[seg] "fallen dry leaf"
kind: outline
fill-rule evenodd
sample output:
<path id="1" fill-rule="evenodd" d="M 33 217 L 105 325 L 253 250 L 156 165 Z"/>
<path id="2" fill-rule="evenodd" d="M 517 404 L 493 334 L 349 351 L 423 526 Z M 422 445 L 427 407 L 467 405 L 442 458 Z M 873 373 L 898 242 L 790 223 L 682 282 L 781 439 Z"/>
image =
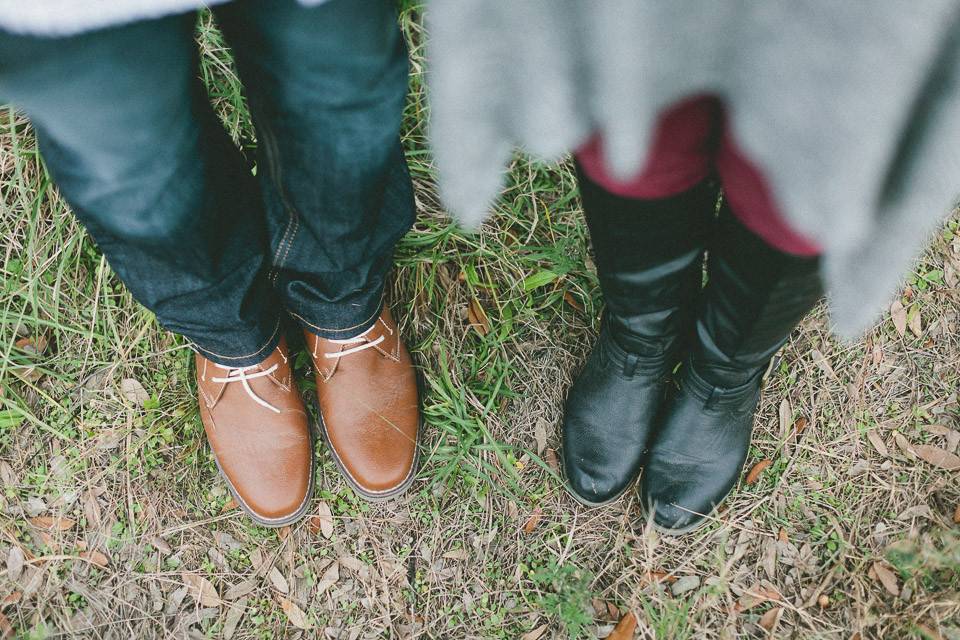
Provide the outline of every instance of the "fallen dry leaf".
<path id="1" fill-rule="evenodd" d="M 303 630 L 308 630 L 313 627 L 309 624 L 303 611 L 293 602 L 283 597 L 278 597 L 281 608 L 284 612 L 292 625 Z"/>
<path id="2" fill-rule="evenodd" d="M 542 511 L 540 507 L 536 507 L 524 525 L 523 528 L 524 533 L 528 534 L 532 534 L 534 530 L 542 518 Z"/>
<path id="3" fill-rule="evenodd" d="M 565 302 L 577 311 L 584 314 L 584 308 L 575 298 L 569 291 L 565 291 L 563 295 Z"/>
<path id="4" fill-rule="evenodd" d="M 232 497 L 222 506 L 221 510 L 221 514 L 226 512 L 237 508 L 238 504 L 236 500 Z"/>
<path id="5" fill-rule="evenodd" d="M 789 400 L 785 397 L 781 402 L 779 408 L 779 418 L 780 432 L 782 435 L 786 435 L 791 424 L 793 412 Z"/>
<path id="6" fill-rule="evenodd" d="M 898 299 L 893 302 L 890 307 L 890 313 L 891 319 L 898 334 L 902 337 L 904 337 L 907 326 L 907 312 L 900 300 Z"/>
<path id="7" fill-rule="evenodd" d="M 774 607 L 763 614 L 757 623 L 765 630 L 771 632 L 775 629 L 782 615 L 783 611 L 782 607 Z"/>
<path id="8" fill-rule="evenodd" d="M 172 549 L 168 543 L 159 536 L 155 536 L 151 538 L 151 543 L 161 554 L 168 555 L 172 552 Z"/>
<path id="9" fill-rule="evenodd" d="M 205 578 L 197 574 L 184 572 L 180 575 L 188 589 L 188 593 L 196 602 L 205 607 L 218 607 L 222 602 L 215 588 L 211 582 Z"/>
<path id="10" fill-rule="evenodd" d="M 944 425 L 936 424 L 932 424 L 924 427 L 925 430 L 937 436 L 945 438 L 946 442 L 945 448 L 952 453 L 956 449 L 958 444 L 960 444 L 960 431 L 952 429 Z"/>
<path id="11" fill-rule="evenodd" d="M 549 623 L 546 623 L 538 627 L 537 627 L 521 636 L 519 640 L 540 640 L 540 638 L 544 636 L 549 627 Z"/>
<path id="12" fill-rule="evenodd" d="M 746 481 L 747 484 L 755 484 L 758 480 L 760 476 L 773 462 L 769 459 L 763 459 L 755 464 L 750 470 L 747 476 Z"/>
<path id="13" fill-rule="evenodd" d="M 446 559 L 462 561 L 468 559 L 469 555 L 466 550 L 461 548 L 449 551 L 442 554 L 442 557 Z"/>
<path id="14" fill-rule="evenodd" d="M 559 460 L 556 451 L 552 448 L 547 448 L 545 454 L 545 460 L 549 468 L 555 473 L 559 474 L 560 470 Z"/>
<path id="15" fill-rule="evenodd" d="M 14 591 L 9 594 L 3 598 L 2 602 L 0 602 L 0 607 L 4 608 L 11 605 L 16 604 L 21 600 L 22 596 L 22 591 Z"/>
<path id="16" fill-rule="evenodd" d="M 809 421 L 805 416 L 799 416 L 794 425 L 794 434 L 798 436 L 807 428 Z"/>
<path id="17" fill-rule="evenodd" d="M 894 573 L 881 562 L 878 561 L 873 563 L 871 570 L 878 580 L 891 595 L 895 596 L 899 596 L 900 590 L 898 585 L 898 581 Z"/>
<path id="18" fill-rule="evenodd" d="M 601 600 L 597 598 L 591 598 L 591 604 L 594 610 L 596 620 L 597 619 L 604 619 L 608 613 L 606 603 Z"/>
<path id="19" fill-rule="evenodd" d="M 467 310 L 469 325 L 477 331 L 481 336 L 485 336 L 490 333 L 491 329 L 490 322 L 484 309 L 476 298 L 472 297 L 469 303 Z"/>
<path id="20" fill-rule="evenodd" d="M 332 561 L 321 577 L 317 585 L 316 590 L 317 596 L 321 595 L 339 580 L 339 563 L 335 561 Z"/>
<path id="21" fill-rule="evenodd" d="M 782 600 L 782 595 L 775 590 L 766 588 L 757 584 L 746 590 L 738 600 L 734 606 L 734 611 L 738 613 L 745 611 L 761 603 L 769 601 L 778 601 Z"/>
<path id="22" fill-rule="evenodd" d="M 72 519 L 64 517 L 51 517 L 39 516 L 27 520 L 36 528 L 49 530 L 66 531 L 71 529 L 76 525 L 76 521 Z"/>
<path id="23" fill-rule="evenodd" d="M 632 640 L 637 626 L 637 620 L 633 612 L 628 612 L 617 624 L 613 631 L 607 636 L 607 640 Z"/>
<path id="24" fill-rule="evenodd" d="M 104 568 L 108 566 L 109 560 L 107 556 L 101 552 L 94 550 L 87 551 L 84 551 L 79 554 L 80 557 L 88 560 L 95 565 Z"/>
<path id="25" fill-rule="evenodd" d="M 320 532 L 323 537 L 327 539 L 331 538 L 334 532 L 334 522 L 331 510 L 327 502 L 321 501 L 318 506 L 318 512 L 316 516 L 318 523 Z"/>
<path id="26" fill-rule="evenodd" d="M 224 599 L 229 600 L 236 600 L 252 592 L 256 587 L 256 583 L 252 580 L 246 580 L 229 587 L 224 595 Z"/>
<path id="27" fill-rule="evenodd" d="M 31 356 L 40 356 L 45 352 L 48 344 L 47 339 L 41 335 L 21 338 L 14 343 L 16 347 Z"/>
<path id="28" fill-rule="evenodd" d="M 0 639 L 6 640 L 8 638 L 12 638 L 15 632 L 12 625 L 6 615 L 0 613 Z"/>
<path id="29" fill-rule="evenodd" d="M 894 440 L 899 448 L 909 460 L 916 460 L 917 456 L 913 447 L 903 434 L 898 431 L 894 431 Z"/>
<path id="30" fill-rule="evenodd" d="M 138 406 L 144 406 L 146 402 L 150 400 L 150 396 L 138 380 L 131 378 L 121 379 L 120 386 L 121 395 L 132 403 Z"/>
<path id="31" fill-rule="evenodd" d="M 918 457 L 930 464 L 945 470 L 950 471 L 960 470 L 960 457 L 945 450 L 931 445 L 913 445 L 913 450 Z"/>
<path id="32" fill-rule="evenodd" d="M 889 452 L 883 440 L 877 431 L 872 429 L 867 432 L 867 437 L 868 439 L 879 454 L 883 457 L 889 457 Z"/>
<path id="33" fill-rule="evenodd" d="M 820 368 L 822 372 L 834 381 L 839 381 L 839 379 L 828 359 L 822 352 L 817 349 L 812 349 L 810 354 L 815 364 Z"/>
<path id="34" fill-rule="evenodd" d="M 535 426 L 534 431 L 534 436 L 536 443 L 536 454 L 541 457 L 546 449 L 547 441 L 547 428 L 546 421 L 540 418 Z"/>
<path id="35" fill-rule="evenodd" d="M 291 525 L 286 525 L 277 529 L 277 533 L 279 540 L 283 541 L 287 539 L 291 532 Z"/>
<path id="36" fill-rule="evenodd" d="M 872 351 L 872 365 L 876 366 L 880 365 L 883 360 L 883 350 L 880 344 L 873 344 Z"/>
<path id="37" fill-rule="evenodd" d="M 951 288 L 956 288 L 960 283 L 960 274 L 958 274 L 958 270 L 950 260 L 945 260 L 943 272 L 944 272 L 944 282 Z"/>
<path id="38" fill-rule="evenodd" d="M 59 550 L 59 545 L 52 535 L 46 530 L 41 529 L 34 532 L 34 534 L 40 541 L 43 546 L 50 550 L 55 552 Z"/>
<path id="39" fill-rule="evenodd" d="M 289 592 L 289 585 L 286 579 L 277 567 L 273 567 L 268 573 L 268 577 L 275 588 L 280 592 L 285 594 Z"/>
<path id="40" fill-rule="evenodd" d="M 922 624 L 916 624 L 916 629 L 921 632 L 921 637 L 925 640 L 945 640 L 943 635 L 929 626 L 921 623 Z"/>
<path id="41" fill-rule="evenodd" d="M 953 517 L 953 522 L 956 524 L 960 524 L 960 504 L 958 504 L 954 512 Z"/>
<path id="42" fill-rule="evenodd" d="M 919 307 L 915 305 L 910 310 L 907 317 L 908 327 L 915 336 L 920 337 L 922 336 L 922 328 L 921 315 Z"/>
<path id="43" fill-rule="evenodd" d="M 619 619 L 620 615 L 620 609 L 614 604 L 610 602 L 606 604 L 607 614 L 607 618 L 612 621 Z"/>
<path id="44" fill-rule="evenodd" d="M 18 580 L 23 570 L 25 563 L 25 555 L 21 547 L 15 545 L 11 547 L 7 557 L 7 577 L 11 580 L 15 581 Z"/>
<path id="45" fill-rule="evenodd" d="M 46 347 L 46 339 L 41 336 L 37 338 L 31 337 L 21 338 L 15 342 L 15 346 L 29 356 L 36 358 L 42 355 Z M 16 366 L 9 368 L 10 372 L 26 382 L 35 382 L 42 377 L 42 373 L 33 366 Z"/>
<path id="46" fill-rule="evenodd" d="M 246 610 L 247 598 L 242 598 L 228 608 L 227 614 L 225 618 L 222 633 L 223 640 L 230 640 L 235 633 L 236 629 Z"/>
<path id="47" fill-rule="evenodd" d="M 677 576 L 664 571 L 654 570 L 647 571 L 642 574 L 641 579 L 645 584 L 651 584 L 665 581 L 670 584 L 676 582 L 678 578 Z"/>

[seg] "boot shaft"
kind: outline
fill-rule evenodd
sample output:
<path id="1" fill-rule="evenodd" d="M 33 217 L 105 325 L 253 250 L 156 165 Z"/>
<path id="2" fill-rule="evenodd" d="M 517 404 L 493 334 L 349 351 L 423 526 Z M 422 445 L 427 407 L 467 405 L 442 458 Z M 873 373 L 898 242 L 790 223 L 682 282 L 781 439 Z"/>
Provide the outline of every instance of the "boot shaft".
<path id="1" fill-rule="evenodd" d="M 716 232 L 711 241 L 707 261 L 708 281 L 702 295 L 696 323 L 696 338 L 691 357 L 700 375 L 715 385 L 728 388 L 744 384 L 768 364 L 773 355 L 780 349 L 796 326 L 823 295 L 819 258 L 787 254 L 771 247 L 741 223 L 724 202 L 718 216 Z"/>
<path id="2" fill-rule="evenodd" d="M 594 183 L 577 167 L 583 206 L 594 250 L 600 283 L 606 305 L 606 322 L 613 338 L 625 350 L 649 356 L 660 355 L 674 348 L 678 338 L 688 332 L 703 278 L 703 254 L 714 226 L 717 186 L 711 181 L 704 181 L 686 192 L 665 199 L 643 200 L 617 196 Z"/>

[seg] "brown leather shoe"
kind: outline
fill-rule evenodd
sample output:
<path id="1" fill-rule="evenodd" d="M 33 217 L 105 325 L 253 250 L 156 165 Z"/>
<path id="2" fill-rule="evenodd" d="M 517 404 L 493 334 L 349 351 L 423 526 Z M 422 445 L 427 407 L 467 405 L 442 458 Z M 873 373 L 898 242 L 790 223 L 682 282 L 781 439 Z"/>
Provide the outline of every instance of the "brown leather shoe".
<path id="1" fill-rule="evenodd" d="M 312 494 L 314 474 L 312 437 L 303 401 L 292 377 L 285 340 L 281 339 L 280 345 L 262 362 L 249 367 L 232 368 L 219 365 L 196 354 L 196 368 L 202 421 L 218 466 L 236 500 L 255 521 L 265 526 L 282 526 L 298 520 L 306 511 Z"/>
<path id="2" fill-rule="evenodd" d="M 384 499 L 401 493 L 413 482 L 418 455 L 418 437 L 420 418 L 416 373 L 389 309 L 385 306 L 378 321 L 366 332 L 349 340 L 328 340 L 305 331 L 307 344 L 317 371 L 317 394 L 321 418 L 320 426 L 340 470 L 359 495 L 372 500 Z"/>

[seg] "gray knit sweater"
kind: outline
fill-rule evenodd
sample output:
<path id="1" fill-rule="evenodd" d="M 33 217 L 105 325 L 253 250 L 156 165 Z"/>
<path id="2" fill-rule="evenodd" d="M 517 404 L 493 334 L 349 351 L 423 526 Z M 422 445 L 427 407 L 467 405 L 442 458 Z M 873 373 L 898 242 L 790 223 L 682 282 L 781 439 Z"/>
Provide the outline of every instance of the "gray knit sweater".
<path id="1" fill-rule="evenodd" d="M 931 233 L 949 212 L 960 193 L 960 6 L 955 0 L 858 2 L 775 0 L 433 0 L 428 12 L 432 115 L 431 136 L 440 178 L 441 195 L 450 211 L 468 226 L 479 224 L 503 186 L 503 169 L 516 146 L 550 161 L 579 146 L 593 132 L 603 133 L 610 167 L 627 178 L 641 167 L 653 122 L 662 108 L 690 95 L 709 93 L 723 98 L 737 142 L 762 169 L 788 222 L 824 247 L 824 270 L 835 329 L 843 336 L 854 336 L 873 322 Z"/>

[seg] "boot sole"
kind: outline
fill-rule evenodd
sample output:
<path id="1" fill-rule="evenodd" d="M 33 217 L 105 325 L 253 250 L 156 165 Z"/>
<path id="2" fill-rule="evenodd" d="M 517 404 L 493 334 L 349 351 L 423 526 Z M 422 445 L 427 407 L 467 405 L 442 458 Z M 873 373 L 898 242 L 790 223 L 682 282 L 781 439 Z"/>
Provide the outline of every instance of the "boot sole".
<path id="1" fill-rule="evenodd" d="M 326 429 L 322 411 L 314 393 L 313 403 L 319 418 L 317 422 L 321 436 L 331 454 L 333 460 L 341 475 L 356 493 L 367 501 L 376 503 L 385 502 L 406 492 L 416 478 L 420 460 L 420 436 L 423 430 L 424 421 L 420 405 L 422 401 L 423 384 L 419 370 L 416 375 L 418 394 L 418 426 L 414 457 L 409 471 L 404 480 L 397 486 L 381 492 L 372 492 L 362 487 L 352 476 L 340 458 L 335 448 L 331 443 Z"/>
<path id="2" fill-rule="evenodd" d="M 605 506 L 617 502 L 627 491 L 633 483 L 632 482 L 614 496 L 603 501 L 596 502 L 585 499 L 570 488 L 570 487 L 564 478 L 563 487 L 567 494 L 571 497 L 578 503 L 585 507 L 594 508 Z"/>
<path id="3" fill-rule="evenodd" d="M 641 504 L 641 509 L 644 517 L 648 519 L 653 529 L 659 533 L 670 536 L 677 537 L 693 532 L 716 520 L 716 515 L 720 505 L 722 505 L 733 492 L 737 485 L 734 485 L 720 500 L 714 508 L 697 522 L 682 528 L 670 528 L 656 523 L 653 516 L 647 508 Z"/>
<path id="4" fill-rule="evenodd" d="M 307 491 L 302 503 L 294 513 L 276 518 L 267 518 L 256 513 L 239 494 L 232 482 L 223 471 L 216 453 L 213 452 L 215 463 L 221 476 L 224 480 L 232 497 L 250 519 L 262 526 L 269 528 L 278 528 L 292 524 L 300 520 L 307 512 L 314 492 L 316 471 L 315 458 L 314 420 L 310 420 L 308 415 L 309 426 L 308 430 L 310 441 L 310 471 Z"/>

